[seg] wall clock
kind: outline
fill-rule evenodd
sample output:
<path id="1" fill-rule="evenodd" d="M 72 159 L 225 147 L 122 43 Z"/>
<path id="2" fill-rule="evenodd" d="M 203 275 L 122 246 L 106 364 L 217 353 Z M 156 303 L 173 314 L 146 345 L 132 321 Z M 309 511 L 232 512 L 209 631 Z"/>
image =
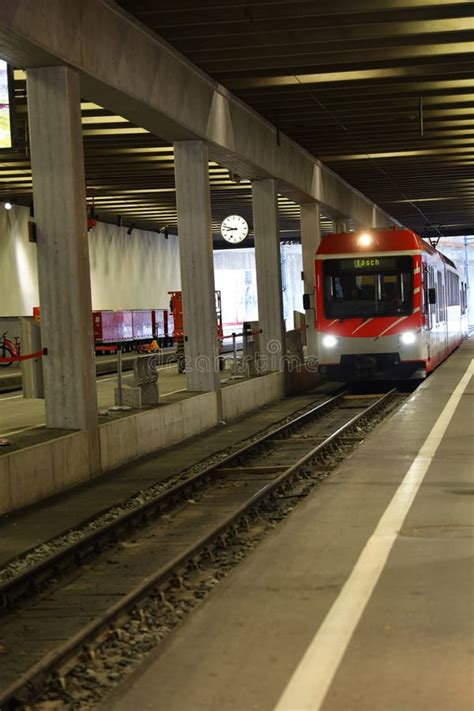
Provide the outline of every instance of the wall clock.
<path id="1" fill-rule="evenodd" d="M 249 232 L 249 227 L 247 221 L 242 216 L 236 215 L 229 215 L 222 221 L 221 228 L 221 234 L 224 239 L 230 243 L 237 244 L 243 241 L 247 236 Z"/>

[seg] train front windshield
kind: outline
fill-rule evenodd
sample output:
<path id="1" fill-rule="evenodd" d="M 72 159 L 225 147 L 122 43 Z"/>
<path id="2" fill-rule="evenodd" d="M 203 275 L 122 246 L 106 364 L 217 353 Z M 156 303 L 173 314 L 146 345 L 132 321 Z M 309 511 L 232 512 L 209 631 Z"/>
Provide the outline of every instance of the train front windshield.
<path id="1" fill-rule="evenodd" d="M 323 261 L 324 296 L 325 316 L 332 319 L 345 318 L 409 315 L 413 308 L 413 258 L 409 256 L 381 256 L 379 257 L 364 257 L 344 259 L 331 259 Z"/>

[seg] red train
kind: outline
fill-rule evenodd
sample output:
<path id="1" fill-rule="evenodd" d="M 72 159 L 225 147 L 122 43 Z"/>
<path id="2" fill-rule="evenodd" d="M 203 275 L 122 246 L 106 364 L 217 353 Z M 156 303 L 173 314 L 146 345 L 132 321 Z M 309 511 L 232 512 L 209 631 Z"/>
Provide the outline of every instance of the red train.
<path id="1" fill-rule="evenodd" d="M 124 350 L 130 350 L 156 339 L 160 347 L 172 345 L 174 328 L 173 317 L 168 309 L 143 309 L 139 310 L 132 310 L 116 311 L 102 310 L 92 311 L 95 346 L 100 351 L 100 345 L 122 344 Z"/>
<path id="2" fill-rule="evenodd" d="M 170 309 L 141 309 L 137 310 L 124 310 L 120 311 L 104 310 L 96 310 L 92 312 L 94 339 L 96 350 L 100 351 L 100 346 L 121 344 L 124 351 L 133 349 L 150 342 L 155 339 L 160 347 L 172 346 L 175 340 L 173 314 Z M 33 307 L 33 319 L 41 321 L 40 307 Z"/>
<path id="3" fill-rule="evenodd" d="M 405 229 L 375 230 L 326 235 L 316 253 L 316 314 L 315 325 L 318 335 L 320 372 L 330 379 L 348 381 L 423 378 L 446 358 L 460 343 L 467 334 L 468 329 L 466 284 L 453 262 L 413 232 Z"/>

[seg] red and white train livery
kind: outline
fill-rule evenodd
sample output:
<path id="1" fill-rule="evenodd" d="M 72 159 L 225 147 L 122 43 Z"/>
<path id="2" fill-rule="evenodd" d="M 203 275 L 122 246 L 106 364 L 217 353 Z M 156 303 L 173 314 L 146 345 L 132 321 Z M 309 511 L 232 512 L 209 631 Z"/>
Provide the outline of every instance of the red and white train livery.
<path id="1" fill-rule="evenodd" d="M 316 255 L 316 323 L 321 373 L 332 379 L 351 381 L 357 380 L 423 378 L 446 358 L 460 343 L 467 333 L 467 299 L 466 286 L 454 263 L 409 229 L 374 230 L 327 235 L 321 242 Z"/>

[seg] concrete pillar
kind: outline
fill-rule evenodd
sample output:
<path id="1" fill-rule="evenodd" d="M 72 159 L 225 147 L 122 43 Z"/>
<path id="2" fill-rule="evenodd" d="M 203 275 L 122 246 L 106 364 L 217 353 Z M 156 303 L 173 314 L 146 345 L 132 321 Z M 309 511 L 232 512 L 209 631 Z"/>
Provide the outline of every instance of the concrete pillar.
<path id="1" fill-rule="evenodd" d="M 98 452 L 96 380 L 93 338 L 84 165 L 80 104 L 79 75 L 66 66 L 29 69 L 27 73 L 28 107 L 35 218 L 37 229 L 37 253 L 41 315 L 42 342 L 48 353 L 44 360 L 44 377 L 46 408 L 46 423 L 48 427 L 85 430 L 94 433 L 95 456 Z"/>
<path id="2" fill-rule="evenodd" d="M 338 218 L 334 220 L 334 229 L 335 233 L 343 233 L 347 231 L 347 226 L 346 221 L 342 218 Z"/>
<path id="3" fill-rule="evenodd" d="M 374 204 L 372 207 L 372 216 L 371 227 L 373 228 L 377 228 L 378 224 L 378 212 L 377 208 Z"/>
<path id="4" fill-rule="evenodd" d="M 261 358 L 260 365 L 263 372 L 268 372 L 282 369 L 282 357 L 284 350 L 284 334 L 282 288 L 280 250 L 278 205 L 275 179 L 256 180 L 252 185 L 252 197 L 258 303 L 259 325 L 262 332 L 260 336 L 260 352 Z"/>
<path id="5" fill-rule="evenodd" d="M 316 282 L 315 273 L 315 254 L 321 240 L 320 217 L 320 207 L 318 203 L 314 202 L 300 205 L 300 223 L 302 247 L 304 294 L 311 294 L 311 308 L 305 311 L 307 352 L 309 356 L 317 356 L 317 342 L 315 326 L 316 306 L 315 299 L 315 286 Z"/>
<path id="6" fill-rule="evenodd" d="M 188 391 L 216 391 L 219 387 L 217 327 L 216 316 L 210 195 L 208 167 L 208 147 L 203 141 L 182 141 L 174 144 L 175 177 L 180 257 L 180 266 L 183 300 L 187 385 Z"/>

